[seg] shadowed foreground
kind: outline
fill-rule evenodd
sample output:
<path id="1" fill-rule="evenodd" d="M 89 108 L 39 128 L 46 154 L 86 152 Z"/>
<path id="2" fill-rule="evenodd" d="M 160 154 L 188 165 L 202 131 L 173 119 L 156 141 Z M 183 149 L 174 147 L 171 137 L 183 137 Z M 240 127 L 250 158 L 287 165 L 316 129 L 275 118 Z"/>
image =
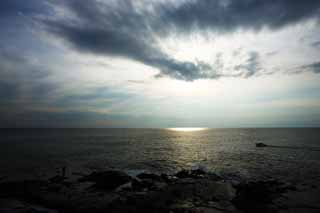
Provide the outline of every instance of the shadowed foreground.
<path id="1" fill-rule="evenodd" d="M 154 212 L 201 213 L 230 212 L 320 212 L 320 204 L 316 187 L 307 190 L 300 187 L 274 180 L 269 180 L 252 182 L 240 181 L 232 181 L 214 174 L 198 170 L 183 170 L 173 175 L 163 174 L 142 173 L 134 177 L 120 171 L 112 170 L 91 173 L 83 176 L 77 180 L 70 180 L 64 175 L 58 175 L 47 180 L 33 180 L 0 182 L 0 212 L 46 212 L 50 213 L 63 212 Z"/>

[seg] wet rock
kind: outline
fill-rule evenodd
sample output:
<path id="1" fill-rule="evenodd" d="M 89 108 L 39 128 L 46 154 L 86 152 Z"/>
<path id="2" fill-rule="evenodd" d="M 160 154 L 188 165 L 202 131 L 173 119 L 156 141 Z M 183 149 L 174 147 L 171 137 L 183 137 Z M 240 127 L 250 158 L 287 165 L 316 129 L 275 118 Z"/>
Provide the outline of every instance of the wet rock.
<path id="1" fill-rule="evenodd" d="M 127 182 L 129 183 L 126 183 L 120 186 L 115 190 L 116 192 L 125 191 L 131 191 L 132 189 L 132 182 Z"/>
<path id="2" fill-rule="evenodd" d="M 172 175 L 165 174 L 161 174 L 161 176 L 162 180 L 169 184 L 176 182 L 178 179 L 176 176 Z"/>
<path id="3" fill-rule="evenodd" d="M 134 179 L 132 182 L 132 189 L 135 191 L 143 191 L 156 190 L 154 191 L 160 190 L 166 187 L 167 185 L 167 183 L 163 181 L 159 181 L 148 179 L 144 179 L 142 180 L 138 179 Z"/>
<path id="4" fill-rule="evenodd" d="M 96 183 L 92 186 L 98 190 L 106 190 L 108 191 L 113 190 L 120 186 L 133 180 L 133 178 L 125 173 L 120 171 L 113 170 L 109 170 L 109 171 L 98 172 L 94 172 L 90 174 L 79 179 L 80 182 L 92 182 Z"/>
<path id="5" fill-rule="evenodd" d="M 187 212 L 194 213 L 222 213 L 226 211 L 224 211 L 213 208 L 203 207 L 196 207 L 191 209 Z"/>
<path id="6" fill-rule="evenodd" d="M 162 177 L 158 175 L 150 173 L 142 173 L 138 175 L 137 174 L 137 178 L 142 179 L 140 180 L 148 179 L 158 181 L 162 181 Z"/>
<path id="7" fill-rule="evenodd" d="M 177 184 L 183 184 L 181 185 L 188 184 L 195 184 L 196 182 L 196 180 L 192 178 L 184 178 L 177 180 Z"/>
<path id="8" fill-rule="evenodd" d="M 58 211 L 56 210 L 51 209 L 42 207 L 41 206 L 33 205 L 23 202 L 17 200 L 9 199 L 0 199 L 0 212 L 3 213 L 58 213 Z"/>
<path id="9" fill-rule="evenodd" d="M 0 197 L 22 200 L 12 206 L 22 206 L 24 211 L 26 203 L 34 203 L 40 206 L 56 209 L 62 212 L 113 212 L 117 213 L 130 212 L 144 212 L 163 213 L 161 212 L 189 213 L 208 212 L 206 213 L 225 212 L 259 212 L 264 213 L 268 212 L 287 211 L 300 209 L 319 210 L 316 188 L 313 194 L 301 194 L 301 190 L 294 190 L 296 187 L 288 183 L 283 183 L 276 180 L 234 183 L 227 179 L 223 179 L 219 176 L 199 170 L 183 170 L 174 175 L 159 175 L 147 173 L 143 173 L 135 179 L 123 172 L 112 170 L 101 172 L 94 172 L 81 178 L 77 181 L 70 182 L 70 187 L 63 184 L 67 181 L 54 181 L 51 179 L 47 181 L 36 180 L 15 182 L 0 183 Z M 2 205 L 0 201 L 0 212 L 6 212 L 7 205 Z M 314 201 L 310 204 L 308 196 L 315 197 Z M 29 212 L 39 212 L 33 206 Z M 93 184 L 95 190 L 90 190 Z M 291 197 L 286 194 L 290 192 Z M 8 209 L 12 212 L 12 207 Z M 306 202 L 302 200 L 305 198 Z"/>
<path id="10" fill-rule="evenodd" d="M 238 185 L 236 196 L 233 200 L 234 205 L 238 208 L 246 212 L 261 212 L 265 213 L 270 212 L 276 212 L 276 208 L 272 205 L 274 200 L 280 197 L 282 193 L 286 192 L 287 190 L 283 185 L 283 184 L 277 181 L 274 180 L 270 181 L 265 181 L 251 182 L 244 184 Z"/>
<path id="11" fill-rule="evenodd" d="M 200 169 L 195 169 L 197 170 L 182 170 L 178 172 L 175 176 L 179 178 L 192 178 L 196 179 L 200 178 L 204 178 L 207 173 L 204 171 Z"/>
<path id="12" fill-rule="evenodd" d="M 153 187 L 152 185 L 151 190 L 157 190 L 155 191 L 160 190 L 161 190 L 167 187 L 167 184 L 163 182 L 154 182 Z"/>
<path id="13" fill-rule="evenodd" d="M 153 181 L 151 180 L 146 179 L 146 180 L 135 179 L 133 180 L 132 181 L 132 187 L 134 191 L 146 191 L 152 187 L 153 185 Z"/>
<path id="14" fill-rule="evenodd" d="M 170 210 L 174 212 L 185 212 L 190 209 L 194 207 L 194 204 L 192 202 L 184 201 L 185 202 L 176 203 L 170 206 Z"/>

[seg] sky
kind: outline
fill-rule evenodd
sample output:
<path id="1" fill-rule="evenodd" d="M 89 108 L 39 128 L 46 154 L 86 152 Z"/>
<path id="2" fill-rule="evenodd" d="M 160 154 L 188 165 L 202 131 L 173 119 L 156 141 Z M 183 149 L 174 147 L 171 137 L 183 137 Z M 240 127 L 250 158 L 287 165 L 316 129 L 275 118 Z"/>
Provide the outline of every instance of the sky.
<path id="1" fill-rule="evenodd" d="M 320 0 L 314 0 L 108 0 L 0 0 L 0 127 L 132 127 L 136 128 L 199 127 L 225 128 L 230 127 L 320 127 Z"/>

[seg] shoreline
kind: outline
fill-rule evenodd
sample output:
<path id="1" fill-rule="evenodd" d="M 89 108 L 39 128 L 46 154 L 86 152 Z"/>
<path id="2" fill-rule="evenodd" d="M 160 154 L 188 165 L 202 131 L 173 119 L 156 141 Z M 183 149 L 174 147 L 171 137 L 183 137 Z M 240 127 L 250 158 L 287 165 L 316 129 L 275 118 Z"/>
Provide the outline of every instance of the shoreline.
<path id="1" fill-rule="evenodd" d="M 182 170 L 173 174 L 159 174 L 144 172 L 132 176 L 120 170 L 108 170 L 83 174 L 78 174 L 80 178 L 72 178 L 63 172 L 48 179 L 42 179 L 15 181 L 0 179 L 0 212 L 25 212 L 29 210 L 33 212 L 111 212 L 119 213 L 128 212 L 196 212 L 292 212 L 320 212 L 319 191 L 318 186 L 299 186 L 276 179 L 256 180 L 258 181 L 230 179 L 199 169 Z"/>

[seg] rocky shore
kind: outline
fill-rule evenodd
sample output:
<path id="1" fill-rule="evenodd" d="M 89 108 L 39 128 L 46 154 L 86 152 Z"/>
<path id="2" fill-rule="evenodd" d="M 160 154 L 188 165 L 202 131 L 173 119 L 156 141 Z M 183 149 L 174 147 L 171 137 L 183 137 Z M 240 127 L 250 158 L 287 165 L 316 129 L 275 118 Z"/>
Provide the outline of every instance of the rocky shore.
<path id="1" fill-rule="evenodd" d="M 199 169 L 193 170 L 182 170 L 174 174 L 164 174 L 142 173 L 135 176 L 131 176 L 121 171 L 114 170 L 98 171 L 83 175 L 76 180 L 72 180 L 66 176 L 64 172 L 47 180 L 35 180 L 11 181 L 4 179 L 0 180 L 0 212 L 37 212 L 41 213 L 74 212 L 104 212 L 125 213 L 134 212 L 141 213 L 145 212 L 152 213 L 203 213 L 236 212 L 320 212 L 320 202 L 317 186 L 306 189 L 274 179 L 259 181 L 236 181 L 221 177 L 216 174 L 203 171 Z"/>

